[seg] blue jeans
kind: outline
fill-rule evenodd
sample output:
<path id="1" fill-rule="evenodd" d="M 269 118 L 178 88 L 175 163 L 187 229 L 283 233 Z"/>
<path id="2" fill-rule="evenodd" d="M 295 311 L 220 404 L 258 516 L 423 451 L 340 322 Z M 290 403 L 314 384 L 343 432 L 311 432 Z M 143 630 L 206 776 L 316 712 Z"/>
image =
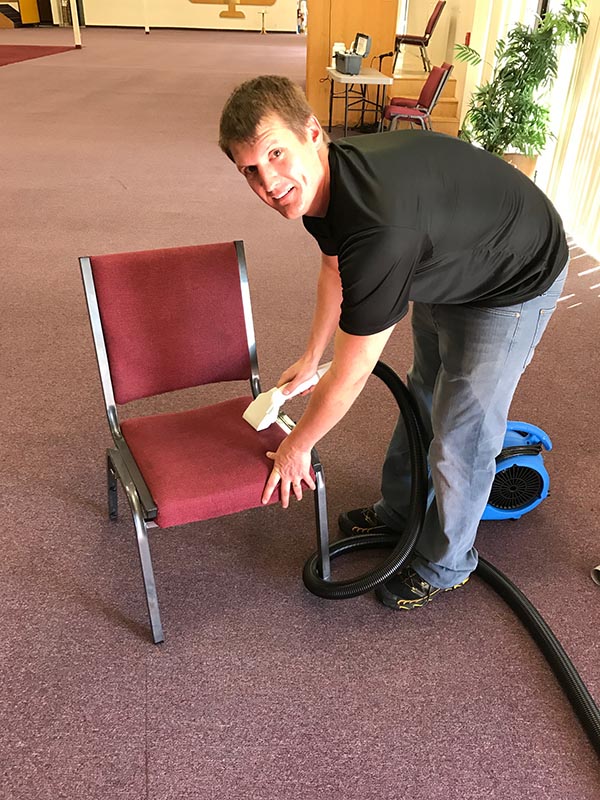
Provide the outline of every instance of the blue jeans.
<path id="1" fill-rule="evenodd" d="M 412 315 L 414 358 L 408 377 L 408 387 L 417 401 L 429 440 L 429 491 L 426 518 L 411 565 L 420 576 L 434 586 L 447 589 L 466 579 L 477 565 L 477 552 L 474 546 L 478 525 L 488 500 L 496 469 L 495 458 L 502 449 L 510 404 L 522 373 L 529 363 L 560 297 L 567 272 L 567 266 L 545 293 L 524 303 L 498 308 L 414 303 Z M 407 520 L 410 486 L 410 463 L 404 425 L 400 418 L 389 446 L 382 473 L 382 499 L 374 505 L 377 515 L 384 524 L 401 531 Z"/>

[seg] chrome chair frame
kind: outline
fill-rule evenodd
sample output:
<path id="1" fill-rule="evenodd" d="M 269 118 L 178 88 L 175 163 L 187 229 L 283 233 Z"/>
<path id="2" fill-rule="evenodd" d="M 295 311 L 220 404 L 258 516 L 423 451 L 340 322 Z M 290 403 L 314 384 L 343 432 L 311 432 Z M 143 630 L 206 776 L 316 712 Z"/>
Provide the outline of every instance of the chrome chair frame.
<path id="1" fill-rule="evenodd" d="M 114 446 L 106 450 L 107 468 L 107 495 L 109 520 L 118 519 L 118 482 L 125 492 L 133 520 L 153 641 L 157 645 L 165 640 L 159 606 L 148 535 L 149 529 L 158 527 L 154 521 L 158 512 L 157 506 L 121 431 L 104 335 L 90 257 L 83 257 L 79 259 L 107 417 Z M 326 493 L 323 468 L 314 448 L 311 453 L 311 463 L 315 477 L 316 488 L 314 495 L 317 542 L 321 575 L 325 581 L 331 578 Z M 254 399 L 261 391 L 246 263 L 243 242 L 235 241 L 251 369 L 250 388 Z M 294 422 L 284 414 L 280 414 L 278 422 L 289 432 L 294 428 Z"/>

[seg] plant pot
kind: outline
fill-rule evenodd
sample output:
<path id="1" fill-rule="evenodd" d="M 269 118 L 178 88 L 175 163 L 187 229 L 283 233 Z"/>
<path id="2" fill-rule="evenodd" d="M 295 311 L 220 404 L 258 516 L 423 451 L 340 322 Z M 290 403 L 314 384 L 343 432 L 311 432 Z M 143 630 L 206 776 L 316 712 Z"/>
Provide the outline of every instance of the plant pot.
<path id="1" fill-rule="evenodd" d="M 502 157 L 504 160 L 511 164 L 533 180 L 535 173 L 537 161 L 537 156 L 528 156 L 518 153 L 505 153 Z"/>

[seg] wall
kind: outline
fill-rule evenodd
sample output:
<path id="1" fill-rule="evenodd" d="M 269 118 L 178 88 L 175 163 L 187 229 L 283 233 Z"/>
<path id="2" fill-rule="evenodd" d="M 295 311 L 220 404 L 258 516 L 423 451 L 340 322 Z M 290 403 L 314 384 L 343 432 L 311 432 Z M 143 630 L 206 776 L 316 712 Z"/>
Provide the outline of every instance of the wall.
<path id="1" fill-rule="evenodd" d="M 262 16 L 259 12 L 265 10 L 265 27 L 267 31 L 295 32 L 297 23 L 297 0 L 247 0 L 241 3 L 231 2 L 209 2 L 202 0 L 129 0 L 84 0 L 85 21 L 87 25 L 144 27 L 146 20 L 150 28 L 168 27 L 180 28 L 246 30 L 261 30 Z"/>
<path id="2" fill-rule="evenodd" d="M 463 99 L 462 116 L 466 113 L 470 96 L 476 87 L 490 79 L 492 72 L 496 45 L 498 40 L 505 37 L 508 30 L 519 20 L 529 24 L 533 22 L 539 0 L 503 0 L 503 2 L 490 3 L 485 0 L 459 0 L 463 13 L 469 1 L 473 3 L 471 27 L 472 34 L 470 43 L 482 56 L 483 62 L 477 67 L 456 63 L 464 77 L 464 81 L 461 85 L 461 94 Z M 456 42 L 463 42 L 462 38 L 457 35 Z"/>
<path id="3" fill-rule="evenodd" d="M 452 77 L 456 79 L 456 97 L 459 102 L 458 115 L 462 121 L 463 98 L 467 80 L 467 67 L 465 63 L 456 61 L 454 53 L 454 44 L 463 43 L 468 32 L 472 33 L 471 44 L 475 47 L 479 46 L 474 42 L 474 19 L 477 6 L 484 13 L 492 6 L 487 0 L 448 0 L 431 38 L 431 42 L 427 49 L 432 64 L 438 65 L 447 60 L 454 65 Z M 435 7 L 436 0 L 408 0 L 408 14 L 407 33 L 423 34 L 428 20 Z M 403 70 L 422 70 L 422 64 L 418 47 L 405 47 L 401 64 Z M 497 2 L 494 6 L 499 7 Z"/>
<path id="4" fill-rule="evenodd" d="M 559 61 L 559 76 L 552 96 L 551 127 L 557 137 L 556 142 L 549 142 L 545 152 L 538 162 L 538 174 L 536 182 L 545 190 L 556 205 L 567 229 L 577 242 L 600 261 L 600 108 L 598 104 L 598 87 L 600 83 L 600 0 L 587 0 L 586 11 L 590 19 L 590 27 L 582 43 L 576 48 L 565 48 Z M 590 288 L 600 280 L 600 271 L 589 284 Z M 594 287 L 594 297 L 600 293 L 600 284 Z"/>
<path id="5" fill-rule="evenodd" d="M 438 65 L 445 61 L 449 44 L 451 21 L 455 19 L 459 2 L 447 0 L 432 37 L 431 42 L 427 49 L 432 64 Z M 406 33 L 419 35 L 423 34 L 428 20 L 435 7 L 436 0 L 408 0 L 408 9 Z M 402 68 L 406 70 L 423 70 L 420 54 L 418 47 L 411 46 L 403 48 Z"/>

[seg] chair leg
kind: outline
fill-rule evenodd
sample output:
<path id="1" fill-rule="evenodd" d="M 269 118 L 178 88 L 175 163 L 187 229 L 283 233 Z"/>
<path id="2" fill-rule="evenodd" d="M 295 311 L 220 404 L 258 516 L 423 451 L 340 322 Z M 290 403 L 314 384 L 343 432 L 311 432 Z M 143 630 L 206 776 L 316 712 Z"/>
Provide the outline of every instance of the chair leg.
<path id="1" fill-rule="evenodd" d="M 328 523 L 326 493 L 322 466 L 320 463 L 316 450 L 312 450 L 312 464 L 315 480 L 316 487 L 314 493 L 315 510 L 317 539 L 320 573 L 323 580 L 329 580 L 331 576 Z"/>
<path id="2" fill-rule="evenodd" d="M 146 598 L 152 633 L 154 643 L 158 644 L 164 641 L 164 637 L 161 620 L 150 552 L 146 525 L 140 513 L 136 512 L 132 509 L 132 513 L 135 525 L 140 563 L 144 582 Z"/>
<path id="3" fill-rule="evenodd" d="M 420 51 L 421 56 L 425 72 L 431 72 L 431 65 L 425 45 L 419 45 Z"/>
<path id="4" fill-rule="evenodd" d="M 110 520 L 116 520 L 118 517 L 118 504 L 117 481 L 117 475 L 112 462 L 110 449 L 107 452 L 107 474 L 108 506 L 108 514 Z"/>
<path id="5" fill-rule="evenodd" d="M 154 577 L 146 524 L 144 519 L 142 507 L 137 490 L 118 452 L 113 451 L 112 456 L 113 463 L 126 494 L 131 510 L 135 528 L 139 555 L 153 640 L 156 645 L 163 642 L 164 638 Z"/>

